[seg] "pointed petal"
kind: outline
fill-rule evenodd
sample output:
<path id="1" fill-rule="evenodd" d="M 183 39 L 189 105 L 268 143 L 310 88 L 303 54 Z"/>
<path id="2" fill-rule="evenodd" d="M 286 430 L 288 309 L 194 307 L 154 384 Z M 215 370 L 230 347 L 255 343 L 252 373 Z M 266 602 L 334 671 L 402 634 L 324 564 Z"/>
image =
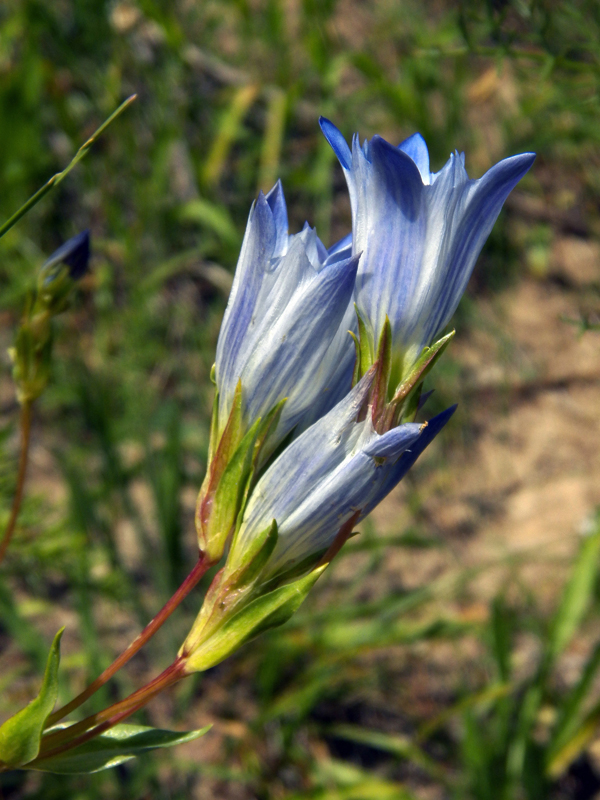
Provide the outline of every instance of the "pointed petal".
<path id="1" fill-rule="evenodd" d="M 415 442 L 418 438 L 423 429 L 423 425 L 418 423 L 406 423 L 391 430 L 382 435 L 375 434 L 372 440 L 364 449 L 365 454 L 373 457 L 386 458 L 393 458 L 403 452 Z"/>
<path id="2" fill-rule="evenodd" d="M 290 430 L 300 419 L 322 388 L 315 379 L 319 373 L 327 375 L 336 365 L 327 360 L 323 369 L 329 347 L 346 312 L 352 296 L 358 262 L 356 257 L 324 268 L 302 287 L 296 290 L 284 312 L 257 343 L 244 369 L 247 412 L 253 420 L 285 397 L 289 398 L 284 408 L 278 430 Z"/>
<path id="3" fill-rule="evenodd" d="M 348 234 L 331 247 L 329 248 L 328 253 L 329 257 L 330 257 L 345 249 L 352 246 L 352 232 Z"/>
<path id="4" fill-rule="evenodd" d="M 252 318 L 264 275 L 264 268 L 271 258 L 277 238 L 277 234 L 272 211 L 261 191 L 251 210 L 229 299 L 218 340 L 216 359 L 216 375 L 223 401 L 233 395 L 239 376 L 237 361 L 247 329 Z"/>
<path id="5" fill-rule="evenodd" d="M 373 430 L 367 448 L 362 448 L 359 441 L 354 450 L 337 467 L 319 481 L 301 504 L 297 505 L 279 527 L 279 539 L 273 555 L 273 569 L 283 563 L 302 561 L 308 555 L 328 548 L 342 525 L 363 508 L 373 493 L 384 479 L 389 467 L 379 462 L 376 458 L 398 457 L 418 438 L 421 425 L 402 426 L 380 437 Z M 371 425 L 366 421 L 354 427 L 359 430 Z"/>
<path id="6" fill-rule="evenodd" d="M 88 270 L 90 255 L 90 231 L 87 229 L 71 238 L 61 245 L 46 261 L 42 266 L 41 273 L 47 272 L 50 279 L 52 276 L 51 268 L 60 263 L 64 264 L 69 267 L 69 275 L 73 280 L 77 280 L 83 276 Z"/>
<path id="7" fill-rule="evenodd" d="M 320 116 L 319 124 L 324 135 L 334 151 L 338 158 L 342 167 L 346 170 L 350 170 L 352 166 L 352 155 L 349 147 L 344 137 L 334 124 L 324 117 Z"/>
<path id="8" fill-rule="evenodd" d="M 430 184 L 430 170 L 428 149 L 424 139 L 420 133 L 416 133 L 403 141 L 398 147 L 410 157 L 416 165 L 420 172 L 423 183 Z"/>
<path id="9" fill-rule="evenodd" d="M 279 179 L 266 196 L 266 200 L 272 212 L 276 231 L 276 241 L 274 249 L 274 256 L 283 254 L 287 248 L 288 236 L 288 220 L 287 209 L 282 185 Z"/>
<path id="10" fill-rule="evenodd" d="M 439 300 L 432 312 L 425 329 L 425 339 L 432 339 L 446 326 L 454 312 L 464 291 L 478 256 L 494 224 L 509 193 L 530 168 L 535 158 L 534 153 L 526 153 L 505 159 L 494 166 L 479 180 L 470 182 L 465 188 L 465 192 L 458 202 L 456 211 L 457 223 L 452 233 L 451 245 L 445 257 L 443 268 L 443 290 L 439 294 Z"/>
<path id="11" fill-rule="evenodd" d="M 244 516 L 244 524 L 239 536 L 241 544 L 259 533 L 275 518 L 279 525 L 314 489 L 325 476 L 336 468 L 346 456 L 360 432 L 355 424 L 358 414 L 371 386 L 373 375 L 369 372 L 336 407 L 292 442 L 262 476 L 252 494 Z"/>
<path id="12" fill-rule="evenodd" d="M 361 518 L 365 517 L 404 477 L 422 453 L 444 427 L 453 415 L 458 406 L 454 405 L 430 420 L 422 429 L 417 439 L 404 453 L 396 463 L 388 471 L 384 481 L 382 480 L 370 498 L 363 511 Z"/>
<path id="13" fill-rule="evenodd" d="M 426 218 L 423 212 L 424 186 L 418 169 L 410 157 L 377 136 L 370 143 L 371 164 L 367 162 L 361 150 L 355 148 L 354 161 L 356 173 L 357 195 L 353 245 L 354 252 L 362 252 L 356 287 L 357 306 L 362 317 L 371 324 L 374 341 L 378 341 L 387 315 L 392 323 L 393 336 L 397 336 L 396 327 L 411 315 L 411 303 L 419 277 L 419 269 L 425 241 Z"/>

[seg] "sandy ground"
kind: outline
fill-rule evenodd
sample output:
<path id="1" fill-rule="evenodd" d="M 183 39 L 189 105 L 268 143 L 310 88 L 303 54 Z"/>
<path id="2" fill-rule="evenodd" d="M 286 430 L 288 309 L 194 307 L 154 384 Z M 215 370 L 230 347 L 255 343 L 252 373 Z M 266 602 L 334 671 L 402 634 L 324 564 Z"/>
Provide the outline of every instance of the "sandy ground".
<path id="1" fill-rule="evenodd" d="M 531 553 L 537 558 L 568 557 L 587 528 L 595 508 L 600 502 L 600 336 L 594 332 L 582 334 L 564 318 L 577 318 L 585 294 L 600 274 L 599 250 L 581 239 L 560 238 L 553 247 L 550 275 L 544 280 L 527 278 L 478 308 L 485 323 L 453 345 L 452 353 L 465 377 L 466 425 L 469 444 L 451 449 L 447 469 L 432 473 L 418 489 L 424 513 L 437 534 L 448 543 L 450 554 L 425 557 L 417 553 L 407 568 L 402 554 L 385 562 L 389 573 L 400 569 L 411 582 L 421 583 L 425 571 L 439 572 L 442 561 L 473 565 L 516 552 Z M 406 508 L 407 486 L 402 486 L 372 514 L 378 528 L 387 533 L 410 520 Z M 435 447 L 423 458 L 436 459 Z M 545 588 L 554 593 L 554 585 Z"/>

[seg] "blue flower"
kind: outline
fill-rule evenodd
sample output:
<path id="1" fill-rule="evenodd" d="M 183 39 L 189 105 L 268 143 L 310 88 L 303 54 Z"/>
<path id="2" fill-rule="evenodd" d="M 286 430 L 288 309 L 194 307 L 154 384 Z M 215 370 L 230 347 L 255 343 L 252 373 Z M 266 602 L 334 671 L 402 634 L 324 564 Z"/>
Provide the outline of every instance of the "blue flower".
<path id="1" fill-rule="evenodd" d="M 259 536 L 275 520 L 278 527 L 278 541 L 266 569 L 267 576 L 286 571 L 312 557 L 316 560 L 333 542 L 340 528 L 353 517 L 358 521 L 366 516 L 401 480 L 420 454 L 447 422 L 454 411 L 454 407 L 439 415 L 426 424 L 405 423 L 381 435 L 374 430 L 370 414 L 361 413 L 373 379 L 372 368 L 340 403 L 292 442 L 265 472 L 254 489 L 245 510 L 243 520 L 230 555 L 233 564 L 243 555 L 253 538 Z"/>
<path id="2" fill-rule="evenodd" d="M 47 281 L 52 280 L 54 276 L 56 266 L 63 264 L 69 268 L 69 276 L 74 280 L 80 279 L 87 271 L 89 266 L 90 252 L 90 233 L 88 229 L 69 239 L 54 252 L 42 266 L 41 271 Z"/>
<path id="3" fill-rule="evenodd" d="M 423 348 L 434 341 L 449 322 L 465 289 L 476 260 L 509 193 L 532 165 L 535 155 L 529 152 L 505 159 L 494 166 L 480 180 L 469 179 L 464 164 L 464 154 L 454 153 L 439 173 L 430 173 L 428 149 L 419 133 L 409 137 L 396 148 L 377 135 L 361 146 L 356 135 L 350 148 L 338 129 L 328 120 L 320 118 L 321 129 L 341 163 L 348 185 L 352 209 L 352 252 L 361 256 L 356 283 L 356 300 L 359 313 L 365 321 L 376 349 L 387 315 L 391 324 L 394 351 L 403 361 L 404 371 L 410 368 Z"/>
<path id="4" fill-rule="evenodd" d="M 245 426 L 249 427 L 258 417 L 263 417 L 280 401 L 287 397 L 277 430 L 276 442 L 294 428 L 300 429 L 328 410 L 350 389 L 354 351 L 348 329 L 354 327 L 351 301 L 359 258 L 349 251 L 328 253 L 313 229 L 307 225 L 296 235 L 288 235 L 287 213 L 281 183 L 277 184 L 266 196 L 261 193 L 251 210 L 229 300 L 218 341 L 215 374 L 218 393 L 218 430 L 222 431 L 228 419 L 237 385 L 241 381 Z"/>

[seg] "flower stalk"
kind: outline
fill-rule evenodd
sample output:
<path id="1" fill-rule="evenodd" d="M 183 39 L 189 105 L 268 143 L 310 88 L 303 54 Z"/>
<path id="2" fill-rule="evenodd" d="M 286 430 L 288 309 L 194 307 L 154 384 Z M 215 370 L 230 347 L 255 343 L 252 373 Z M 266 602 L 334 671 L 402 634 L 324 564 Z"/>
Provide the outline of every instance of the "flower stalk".
<path id="1" fill-rule="evenodd" d="M 19 462 L 16 488 L 9 520 L 2 539 L 0 543 L 0 564 L 2 563 L 14 532 L 21 507 L 24 493 L 24 488 L 27 470 L 29 453 L 32 413 L 32 401 L 28 400 L 21 404 L 20 424 L 21 440 Z"/>
<path id="2" fill-rule="evenodd" d="M 214 564 L 206 555 L 201 553 L 196 565 L 177 590 L 158 613 L 136 638 L 113 662 L 108 668 L 75 698 L 52 714 L 47 720 L 46 727 L 50 727 L 79 707 L 104 685 L 148 642 L 182 602 L 196 586 L 201 579 Z"/>

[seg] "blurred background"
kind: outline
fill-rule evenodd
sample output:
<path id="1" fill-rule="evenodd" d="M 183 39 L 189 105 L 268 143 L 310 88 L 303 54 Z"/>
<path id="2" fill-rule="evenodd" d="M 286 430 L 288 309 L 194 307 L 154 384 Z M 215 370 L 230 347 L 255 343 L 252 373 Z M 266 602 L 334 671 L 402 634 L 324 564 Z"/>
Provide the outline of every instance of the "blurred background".
<path id="1" fill-rule="evenodd" d="M 427 140 L 435 171 L 454 149 L 465 150 L 468 173 L 477 178 L 502 157 L 529 150 L 539 153 L 533 168 L 510 197 L 481 257 L 455 320 L 458 336 L 428 383 L 436 389 L 428 413 L 458 401 L 459 412 L 398 490 L 365 522 L 292 621 L 212 670 L 160 697 L 134 719 L 181 730 L 213 724 L 211 732 L 196 742 L 91 776 L 62 777 L 14 772 L 0 776 L 0 797 L 48 800 L 145 799 L 443 800 L 449 798 L 503 800 L 600 797 L 599 612 L 597 505 L 600 501 L 600 7 L 595 0 L 425 0 L 53 0 L 6 0 L 0 6 L 0 222 L 9 217 L 53 173 L 65 167 L 79 146 L 127 95 L 139 98 L 107 131 L 82 163 L 0 242 L 0 521 L 8 519 L 18 456 L 18 413 L 7 352 L 38 265 L 63 241 L 88 226 L 93 234 L 93 261 L 71 310 L 59 319 L 52 382 L 35 409 L 29 481 L 19 528 L 0 573 L 0 688 L 3 719 L 36 693 L 51 637 L 64 623 L 61 698 L 66 701 L 111 662 L 167 599 L 196 561 L 193 508 L 205 465 L 212 392 L 208 374 L 250 204 L 258 191 L 283 179 L 293 232 L 308 219 L 328 246 L 350 230 L 350 211 L 343 176 L 316 123 L 323 113 L 348 136 L 380 134 L 394 143 L 419 130 Z M 170 663 L 200 605 L 197 590 L 150 644 L 87 708 L 99 708 L 129 692 Z"/>

